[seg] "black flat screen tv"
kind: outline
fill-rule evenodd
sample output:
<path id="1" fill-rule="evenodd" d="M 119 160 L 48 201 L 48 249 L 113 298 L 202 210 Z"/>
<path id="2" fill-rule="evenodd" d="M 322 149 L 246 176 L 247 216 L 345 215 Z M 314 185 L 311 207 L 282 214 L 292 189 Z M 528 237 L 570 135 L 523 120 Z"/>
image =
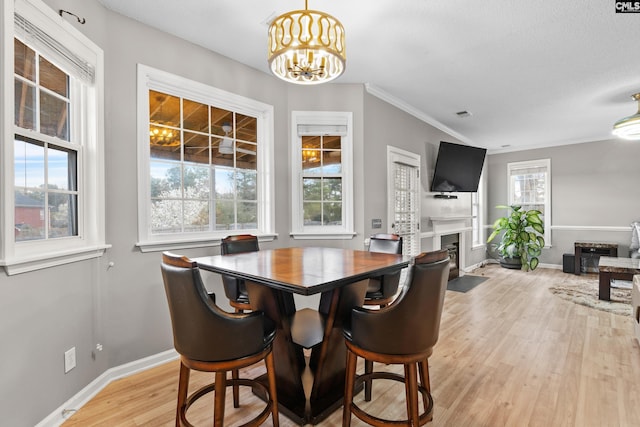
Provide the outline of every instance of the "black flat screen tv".
<path id="1" fill-rule="evenodd" d="M 445 198 L 456 198 L 452 195 L 445 195 L 445 193 L 458 192 L 477 192 L 479 181 L 483 166 L 486 153 L 486 149 L 441 141 L 439 147 L 434 173 L 431 185 L 431 191 L 442 193 L 434 197 Z"/>

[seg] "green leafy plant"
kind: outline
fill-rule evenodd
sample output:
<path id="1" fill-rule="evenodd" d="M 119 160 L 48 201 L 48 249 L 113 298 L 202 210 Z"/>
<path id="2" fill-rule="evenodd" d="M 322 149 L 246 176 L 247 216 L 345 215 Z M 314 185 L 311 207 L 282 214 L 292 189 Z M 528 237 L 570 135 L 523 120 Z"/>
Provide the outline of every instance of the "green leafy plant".
<path id="1" fill-rule="evenodd" d="M 495 208 L 504 209 L 508 209 L 508 214 L 497 219 L 493 225 L 493 231 L 486 242 L 490 242 L 503 232 L 500 242 L 497 246 L 498 253 L 504 258 L 520 258 L 521 264 L 521 269 L 525 271 L 535 270 L 539 263 L 539 257 L 545 244 L 544 236 L 544 225 L 541 217 L 542 213 L 537 210 L 523 210 L 521 206 L 513 205 L 510 206 L 500 205 Z"/>

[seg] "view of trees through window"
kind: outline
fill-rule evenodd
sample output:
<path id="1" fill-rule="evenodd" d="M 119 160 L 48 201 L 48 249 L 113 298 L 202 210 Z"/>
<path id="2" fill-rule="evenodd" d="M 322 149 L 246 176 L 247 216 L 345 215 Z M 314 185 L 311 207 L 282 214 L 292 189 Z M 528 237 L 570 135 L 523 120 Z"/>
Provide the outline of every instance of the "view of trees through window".
<path id="1" fill-rule="evenodd" d="M 343 206 L 342 199 L 342 167 L 341 136 L 302 136 L 303 206 L 303 217 L 305 226 L 313 226 L 342 225 Z"/>
<path id="2" fill-rule="evenodd" d="M 204 232 L 222 230 L 257 229 L 258 206 L 257 201 L 257 118 L 179 97 L 155 91 L 149 91 L 150 123 L 149 128 L 150 158 L 151 232 L 156 233 Z"/>

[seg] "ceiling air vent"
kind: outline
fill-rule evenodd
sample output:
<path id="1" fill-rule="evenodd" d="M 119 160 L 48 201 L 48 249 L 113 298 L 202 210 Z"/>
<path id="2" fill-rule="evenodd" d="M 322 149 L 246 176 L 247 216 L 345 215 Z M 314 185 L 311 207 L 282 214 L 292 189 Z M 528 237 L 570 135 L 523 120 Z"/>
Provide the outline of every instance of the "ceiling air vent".
<path id="1" fill-rule="evenodd" d="M 469 112 L 465 110 L 454 113 L 460 118 L 463 118 L 470 117 L 472 114 Z"/>

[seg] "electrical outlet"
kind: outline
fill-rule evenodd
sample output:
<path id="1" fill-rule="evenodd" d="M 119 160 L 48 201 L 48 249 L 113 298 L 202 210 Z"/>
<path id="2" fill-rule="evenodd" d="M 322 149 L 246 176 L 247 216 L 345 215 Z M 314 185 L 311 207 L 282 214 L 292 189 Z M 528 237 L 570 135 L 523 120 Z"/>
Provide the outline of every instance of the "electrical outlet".
<path id="1" fill-rule="evenodd" d="M 64 358 L 65 374 L 67 373 L 74 368 L 75 368 L 76 364 L 76 351 L 75 347 L 72 347 L 64 353 Z"/>

